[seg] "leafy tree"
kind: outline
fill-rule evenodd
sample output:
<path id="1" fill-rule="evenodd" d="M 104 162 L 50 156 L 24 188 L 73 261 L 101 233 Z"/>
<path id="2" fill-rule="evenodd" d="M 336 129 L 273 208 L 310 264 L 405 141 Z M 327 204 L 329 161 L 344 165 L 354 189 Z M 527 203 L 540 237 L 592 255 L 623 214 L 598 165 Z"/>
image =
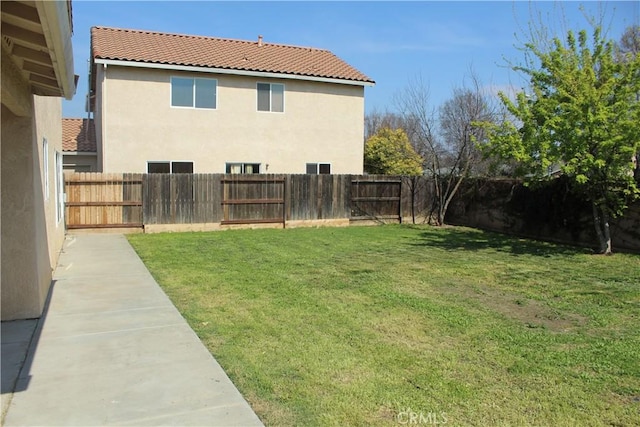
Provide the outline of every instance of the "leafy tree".
<path id="1" fill-rule="evenodd" d="M 402 175 L 422 175 L 422 158 L 415 151 L 411 145 L 405 132 L 401 129 L 394 130 L 384 127 L 366 141 L 364 155 L 364 168 L 366 172 L 373 174 Z"/>
<path id="2" fill-rule="evenodd" d="M 569 31 L 565 42 L 556 37 L 548 50 L 534 43 L 525 44 L 526 52 L 538 60 L 538 67 L 529 61 L 526 66 L 515 66 L 515 70 L 523 73 L 530 78 L 531 93 L 519 92 L 513 101 L 502 92 L 499 97 L 516 120 L 498 125 L 486 124 L 490 142 L 484 146 L 486 153 L 517 160 L 519 174 L 525 177 L 528 183 L 552 179 L 551 169 L 558 169 L 570 179 L 572 190 L 592 204 L 593 219 L 601 253 L 611 254 L 611 241 L 609 229 L 609 220 L 622 214 L 629 202 L 637 198 L 640 192 L 633 174 L 634 160 L 640 146 L 640 104 L 636 96 L 640 88 L 640 58 L 636 56 L 625 61 L 616 60 L 615 42 L 604 40 L 599 28 L 595 28 L 591 42 L 585 30 L 577 35 Z"/>

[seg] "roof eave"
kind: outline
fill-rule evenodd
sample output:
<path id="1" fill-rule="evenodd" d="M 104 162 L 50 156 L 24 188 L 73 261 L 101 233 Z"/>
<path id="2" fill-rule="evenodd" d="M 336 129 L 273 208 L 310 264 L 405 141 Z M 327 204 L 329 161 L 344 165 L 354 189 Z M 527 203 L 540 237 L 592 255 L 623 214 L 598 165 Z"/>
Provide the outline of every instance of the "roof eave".
<path id="1" fill-rule="evenodd" d="M 94 58 L 93 63 L 98 64 L 111 65 L 128 67 L 158 69 L 177 71 L 199 72 L 202 73 L 223 74 L 288 79 L 350 85 L 357 86 L 375 86 L 375 81 L 354 80 L 329 77 L 324 77 L 307 75 L 247 70 L 183 65 L 147 62 Z"/>
<path id="2" fill-rule="evenodd" d="M 76 90 L 76 81 L 74 72 L 72 43 L 71 39 L 72 31 L 70 13 L 70 4 L 66 1 L 44 1 L 35 3 L 41 18 L 42 27 L 60 89 L 62 95 L 68 100 L 72 99 Z"/>

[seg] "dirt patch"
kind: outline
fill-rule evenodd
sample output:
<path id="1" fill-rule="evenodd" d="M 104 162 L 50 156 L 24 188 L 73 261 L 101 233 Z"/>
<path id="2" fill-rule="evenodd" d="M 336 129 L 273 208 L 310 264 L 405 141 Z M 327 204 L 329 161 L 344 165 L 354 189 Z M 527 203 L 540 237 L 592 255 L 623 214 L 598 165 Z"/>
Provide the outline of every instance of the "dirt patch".
<path id="1" fill-rule="evenodd" d="M 544 328 L 554 332 L 567 332 L 577 327 L 585 325 L 588 320 L 586 317 L 571 313 L 564 313 L 550 307 L 542 302 L 506 292 L 489 289 L 485 289 L 479 290 L 466 287 L 450 288 L 446 292 L 455 293 L 469 299 L 479 301 L 481 305 L 497 312 L 507 317 L 518 321 L 531 328 Z"/>
<path id="2" fill-rule="evenodd" d="M 427 319 L 421 313 L 408 309 L 397 309 L 392 312 L 384 312 L 372 317 L 369 327 L 380 341 L 393 346 L 400 345 L 418 351 L 422 351 L 426 349 L 434 350 L 436 348 L 441 348 L 449 344 L 446 340 L 442 340 L 430 333 L 431 329 Z"/>
<path id="3" fill-rule="evenodd" d="M 387 422 L 392 421 L 396 421 L 396 423 L 398 419 L 396 410 L 393 409 L 387 406 L 382 406 L 377 409 L 376 415 L 377 421 L 382 420 L 386 421 Z"/>
<path id="4" fill-rule="evenodd" d="M 256 414 L 265 425 L 294 425 L 295 417 L 291 410 L 283 405 L 269 401 L 269 400 L 259 398 L 253 393 L 246 393 L 245 398 Z"/>

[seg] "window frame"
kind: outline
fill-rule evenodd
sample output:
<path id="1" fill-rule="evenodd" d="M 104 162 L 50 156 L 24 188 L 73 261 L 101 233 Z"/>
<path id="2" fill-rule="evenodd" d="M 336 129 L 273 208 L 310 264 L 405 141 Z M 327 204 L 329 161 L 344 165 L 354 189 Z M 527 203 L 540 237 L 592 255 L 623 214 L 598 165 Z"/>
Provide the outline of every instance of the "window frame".
<path id="1" fill-rule="evenodd" d="M 154 173 L 171 173 L 171 162 L 169 161 L 147 161 L 146 163 L 147 167 L 146 168 L 147 174 Z M 149 167 L 151 164 L 158 165 L 162 164 L 163 165 L 167 165 L 168 167 L 169 172 L 151 172 L 149 171 Z"/>
<path id="2" fill-rule="evenodd" d="M 251 166 L 253 167 L 257 166 L 257 171 L 249 173 L 252 174 L 258 174 L 262 173 L 262 164 L 258 162 L 225 162 L 225 174 L 247 174 L 246 169 L 247 166 Z M 231 171 L 231 167 L 241 165 L 241 172 L 237 173 Z"/>
<path id="3" fill-rule="evenodd" d="M 171 161 L 170 166 L 170 173 L 173 174 L 193 174 L 194 167 L 194 163 L 193 161 L 181 160 L 177 160 L 175 161 Z M 191 171 L 189 172 L 177 172 L 176 173 L 175 168 L 177 164 L 185 165 L 190 164 L 190 167 Z"/>
<path id="4" fill-rule="evenodd" d="M 331 175 L 332 173 L 332 164 L 329 162 L 307 162 L 305 168 L 305 173 L 311 175 L 325 175 L 323 174 Z M 316 166 L 315 167 L 315 173 L 309 173 L 309 166 L 313 165 Z M 327 167 L 328 165 L 329 171 L 328 173 L 322 173 L 321 170 L 322 167 Z"/>
<path id="5" fill-rule="evenodd" d="M 62 152 L 55 150 L 55 173 L 56 209 L 56 213 L 57 225 L 64 223 L 65 199 L 64 185 L 63 164 L 63 156 Z"/>
<path id="6" fill-rule="evenodd" d="M 189 160 L 154 160 L 145 162 L 147 166 L 146 168 L 147 174 L 153 173 L 154 174 L 168 174 L 185 173 L 189 173 L 193 174 L 194 162 Z M 174 172 L 174 164 L 183 162 L 184 164 L 189 163 L 191 164 L 191 172 Z M 167 165 L 169 170 L 168 172 L 149 172 L 149 168 L 150 164 L 158 164 Z"/>
<path id="7" fill-rule="evenodd" d="M 177 75 L 175 76 L 170 76 L 170 108 L 185 109 L 210 110 L 218 110 L 218 79 L 213 78 L 193 77 L 186 77 Z M 181 105 L 174 105 L 173 92 L 174 94 L 174 79 L 191 80 L 192 82 L 191 91 L 192 89 L 191 98 L 191 106 Z M 197 104 L 197 86 L 196 81 L 200 81 L 208 81 L 215 82 L 214 101 L 214 107 L 198 107 Z"/>
<path id="8" fill-rule="evenodd" d="M 50 187 L 49 168 L 49 152 L 48 141 L 46 137 L 42 141 L 42 153 L 43 151 L 42 157 L 43 167 L 42 167 L 44 183 L 44 194 L 45 202 L 49 200 Z"/>
<path id="9" fill-rule="evenodd" d="M 272 113 L 285 114 L 285 98 L 286 88 L 284 83 L 276 83 L 260 82 L 256 82 L 256 111 L 263 113 Z M 273 111 L 273 86 L 277 86 L 282 86 L 282 111 Z M 259 85 L 269 85 L 269 109 L 267 110 L 260 109 L 260 92 Z"/>

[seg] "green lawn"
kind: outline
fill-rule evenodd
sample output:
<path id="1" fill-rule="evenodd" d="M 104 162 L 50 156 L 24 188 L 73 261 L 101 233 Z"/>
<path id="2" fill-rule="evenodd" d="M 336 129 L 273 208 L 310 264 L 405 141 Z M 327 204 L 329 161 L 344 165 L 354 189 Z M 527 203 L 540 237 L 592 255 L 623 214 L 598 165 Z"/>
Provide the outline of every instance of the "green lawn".
<path id="1" fill-rule="evenodd" d="M 466 228 L 391 226 L 277 230 L 243 230 L 207 233 L 132 235 L 128 238 L 148 268 L 266 425 L 397 425 L 401 424 L 496 425 L 637 425 L 640 415 L 640 255 L 619 254 L 609 257 L 590 255 L 586 250 L 507 237 Z"/>

